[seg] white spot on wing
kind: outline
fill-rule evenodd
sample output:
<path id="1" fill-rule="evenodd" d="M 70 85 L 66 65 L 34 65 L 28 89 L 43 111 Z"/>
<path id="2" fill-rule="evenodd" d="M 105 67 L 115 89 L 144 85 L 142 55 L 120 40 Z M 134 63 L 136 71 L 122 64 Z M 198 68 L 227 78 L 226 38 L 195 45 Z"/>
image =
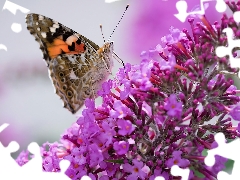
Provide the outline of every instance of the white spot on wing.
<path id="1" fill-rule="evenodd" d="M 81 69 L 82 65 L 82 64 L 79 63 L 78 65 L 78 69 Z"/>
<path id="2" fill-rule="evenodd" d="M 42 37 L 45 38 L 46 38 L 46 33 L 45 32 L 41 32 Z"/>
<path id="3" fill-rule="evenodd" d="M 81 56 L 81 60 L 84 64 L 86 59 L 85 58 L 85 54 L 83 53 L 79 56 Z"/>
<path id="4" fill-rule="evenodd" d="M 75 74 L 73 70 L 72 70 L 69 76 L 71 80 L 72 79 L 75 80 L 75 79 L 79 79 Z"/>
<path id="5" fill-rule="evenodd" d="M 75 58 L 74 58 L 71 56 L 69 56 L 68 58 L 74 65 L 75 63 Z"/>
<path id="6" fill-rule="evenodd" d="M 45 18 L 41 15 L 38 16 L 39 20 L 43 20 Z"/>
<path id="7" fill-rule="evenodd" d="M 73 42 L 77 41 L 78 38 L 76 36 L 72 35 L 73 36 L 69 36 L 66 40 L 66 42 L 68 45 L 72 45 L 72 41 Z"/>
<path id="8" fill-rule="evenodd" d="M 59 24 L 53 24 L 54 29 L 55 28 L 59 28 Z"/>
<path id="9" fill-rule="evenodd" d="M 56 59 L 52 59 L 54 60 L 52 61 L 53 63 L 54 68 L 55 67 L 59 65 Z"/>
<path id="10" fill-rule="evenodd" d="M 38 26 L 37 30 L 40 31 L 40 28 Z"/>
<path id="11" fill-rule="evenodd" d="M 50 27 L 50 31 L 54 33 L 55 31 L 56 33 L 56 28 L 52 27 Z"/>

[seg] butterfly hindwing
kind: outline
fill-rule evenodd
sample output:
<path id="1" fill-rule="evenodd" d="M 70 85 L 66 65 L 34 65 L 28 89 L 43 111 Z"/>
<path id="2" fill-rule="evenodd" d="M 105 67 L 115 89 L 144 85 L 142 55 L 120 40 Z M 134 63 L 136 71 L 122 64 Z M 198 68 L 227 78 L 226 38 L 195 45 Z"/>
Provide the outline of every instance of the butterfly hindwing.
<path id="1" fill-rule="evenodd" d="M 56 89 L 56 93 L 60 96 L 64 103 L 64 107 L 68 109 L 73 113 L 79 110 L 83 105 L 86 98 L 94 98 L 96 95 L 94 90 L 98 88 L 97 82 L 103 79 L 100 72 L 98 75 L 97 67 L 97 63 L 98 62 L 94 61 L 94 55 L 88 59 L 82 58 L 82 54 L 76 55 L 63 54 L 54 58 L 50 64 L 49 69 L 49 74 Z M 92 77 L 94 77 L 94 82 L 92 78 Z"/>

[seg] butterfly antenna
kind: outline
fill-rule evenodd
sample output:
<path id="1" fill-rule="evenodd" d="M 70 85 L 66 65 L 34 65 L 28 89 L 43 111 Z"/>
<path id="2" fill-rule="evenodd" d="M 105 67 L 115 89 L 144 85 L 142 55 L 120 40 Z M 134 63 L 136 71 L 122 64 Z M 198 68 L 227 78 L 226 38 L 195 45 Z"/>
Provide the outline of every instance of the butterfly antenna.
<path id="1" fill-rule="evenodd" d="M 105 41 L 106 43 L 105 38 L 103 34 L 102 25 L 100 24 L 101 33 L 105 44 Z"/>
<path id="2" fill-rule="evenodd" d="M 114 29 L 109 38 L 108 37 L 108 42 L 110 40 L 113 34 L 120 23 L 124 16 L 129 6 L 129 3 L 126 7 L 126 8 L 121 17 Z"/>

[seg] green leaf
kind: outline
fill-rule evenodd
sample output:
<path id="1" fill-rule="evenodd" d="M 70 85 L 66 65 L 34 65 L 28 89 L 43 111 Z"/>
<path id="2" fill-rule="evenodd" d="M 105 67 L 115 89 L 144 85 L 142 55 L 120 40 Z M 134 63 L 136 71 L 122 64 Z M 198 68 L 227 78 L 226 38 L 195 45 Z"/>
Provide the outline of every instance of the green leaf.
<path id="1" fill-rule="evenodd" d="M 122 159 L 112 159 L 114 160 L 108 159 L 110 160 L 106 160 L 106 162 L 116 163 L 119 164 L 123 164 L 124 162 L 124 160 Z"/>

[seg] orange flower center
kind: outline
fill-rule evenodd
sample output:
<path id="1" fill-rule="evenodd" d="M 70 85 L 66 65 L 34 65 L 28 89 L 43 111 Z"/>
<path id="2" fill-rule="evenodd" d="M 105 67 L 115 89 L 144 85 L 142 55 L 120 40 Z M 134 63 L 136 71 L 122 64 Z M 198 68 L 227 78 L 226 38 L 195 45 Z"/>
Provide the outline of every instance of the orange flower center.
<path id="1" fill-rule="evenodd" d="M 173 109 L 176 107 L 174 103 L 171 107 Z"/>
<path id="2" fill-rule="evenodd" d="M 178 164 L 178 160 L 174 160 L 173 164 L 174 162 L 174 164 Z"/>
<path id="3" fill-rule="evenodd" d="M 134 170 L 133 168 L 134 172 L 139 172 L 138 168 L 134 168 Z"/>

